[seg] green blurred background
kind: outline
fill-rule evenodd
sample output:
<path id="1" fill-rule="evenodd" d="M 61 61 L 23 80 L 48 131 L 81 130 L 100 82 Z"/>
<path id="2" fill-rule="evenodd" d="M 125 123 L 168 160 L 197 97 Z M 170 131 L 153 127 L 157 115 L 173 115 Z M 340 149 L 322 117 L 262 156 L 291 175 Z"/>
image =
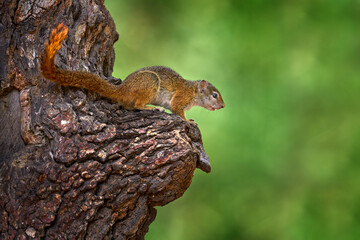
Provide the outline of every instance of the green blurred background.
<path id="1" fill-rule="evenodd" d="M 334 239 L 360 239 L 360 1 L 341 0 L 305 0 L 301 1 L 281 0 L 151 0 L 113 1 L 107 0 L 106 4 L 114 19 L 120 36 L 115 46 L 116 52 L 114 75 L 123 79 L 131 72 L 144 66 L 157 65 L 169 66 L 181 74 L 184 78 L 194 80 L 205 79 L 213 83 L 221 91 L 227 108 L 213 112 L 194 107 L 186 116 L 195 119 L 202 131 L 204 144 L 212 165 L 211 175 L 196 170 L 192 184 L 183 197 L 164 207 L 159 207 L 157 217 L 146 236 L 146 240 L 170 240 L 267 239 L 271 240 Z"/>

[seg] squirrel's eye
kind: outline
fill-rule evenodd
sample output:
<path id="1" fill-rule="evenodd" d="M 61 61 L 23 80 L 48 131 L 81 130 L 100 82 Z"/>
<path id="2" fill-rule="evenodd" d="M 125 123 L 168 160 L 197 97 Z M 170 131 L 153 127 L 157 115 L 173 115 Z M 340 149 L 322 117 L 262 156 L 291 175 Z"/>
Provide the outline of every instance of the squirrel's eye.
<path id="1" fill-rule="evenodd" d="M 215 92 L 213 92 L 212 95 L 214 98 L 217 98 L 218 94 Z"/>

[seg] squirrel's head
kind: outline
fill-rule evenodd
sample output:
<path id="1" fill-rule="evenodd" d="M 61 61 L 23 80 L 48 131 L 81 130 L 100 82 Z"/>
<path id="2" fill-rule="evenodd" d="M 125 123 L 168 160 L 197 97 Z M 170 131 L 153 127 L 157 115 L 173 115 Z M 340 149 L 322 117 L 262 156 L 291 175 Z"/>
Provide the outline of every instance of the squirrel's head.
<path id="1" fill-rule="evenodd" d="M 200 80 L 199 82 L 198 80 L 197 93 L 197 105 L 205 108 L 209 110 L 213 111 L 216 109 L 220 109 L 225 107 L 225 104 L 219 91 L 210 83 L 204 80 Z"/>

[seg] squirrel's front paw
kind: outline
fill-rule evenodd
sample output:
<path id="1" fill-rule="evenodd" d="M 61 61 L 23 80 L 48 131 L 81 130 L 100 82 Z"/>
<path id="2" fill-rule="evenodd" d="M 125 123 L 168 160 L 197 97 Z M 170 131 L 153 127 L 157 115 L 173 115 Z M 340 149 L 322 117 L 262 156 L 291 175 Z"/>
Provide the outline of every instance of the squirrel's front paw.
<path id="1" fill-rule="evenodd" d="M 189 124 L 196 125 L 198 124 L 192 119 L 188 119 L 186 120 Z"/>

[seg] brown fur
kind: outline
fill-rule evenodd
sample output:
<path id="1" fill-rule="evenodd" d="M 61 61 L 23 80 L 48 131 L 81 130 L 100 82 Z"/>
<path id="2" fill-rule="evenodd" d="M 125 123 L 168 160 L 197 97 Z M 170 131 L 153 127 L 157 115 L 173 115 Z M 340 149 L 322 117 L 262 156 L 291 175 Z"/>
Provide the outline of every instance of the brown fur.
<path id="1" fill-rule="evenodd" d="M 150 109 L 149 104 L 161 106 L 170 109 L 173 113 L 177 114 L 187 121 L 184 111 L 189 109 L 193 106 L 201 106 L 210 110 L 223 108 L 225 105 L 218 90 L 209 83 L 205 81 L 189 81 L 184 79 L 177 73 L 171 69 L 166 67 L 158 66 L 149 67 L 138 70 L 129 75 L 121 85 L 113 85 L 101 78 L 91 73 L 83 72 L 70 71 L 57 68 L 54 63 L 54 59 L 64 40 L 67 36 L 68 28 L 60 23 L 56 28 L 54 28 L 48 41 L 45 45 L 45 51 L 42 58 L 41 69 L 42 75 L 46 78 L 65 86 L 81 87 L 100 94 L 118 102 L 126 109 Z M 215 100 L 211 96 L 215 91 L 219 95 Z"/>

